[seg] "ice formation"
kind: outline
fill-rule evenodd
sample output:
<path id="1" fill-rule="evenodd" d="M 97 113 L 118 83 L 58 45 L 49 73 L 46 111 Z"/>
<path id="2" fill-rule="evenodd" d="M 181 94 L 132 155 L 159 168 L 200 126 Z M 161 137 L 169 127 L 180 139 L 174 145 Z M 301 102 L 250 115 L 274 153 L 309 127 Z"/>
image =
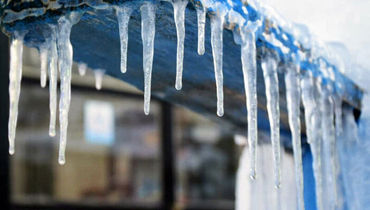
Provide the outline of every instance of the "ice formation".
<path id="1" fill-rule="evenodd" d="M 280 186 L 280 181 L 281 177 L 280 176 L 280 120 L 279 97 L 279 88 L 277 68 L 277 60 L 271 55 L 267 55 L 264 59 L 261 64 L 263 72 L 265 83 L 266 94 L 267 102 L 267 107 L 270 125 L 271 140 L 273 150 L 274 164 L 275 185 L 278 189 Z"/>
<path id="2" fill-rule="evenodd" d="M 213 16 L 211 19 L 211 39 L 212 51 L 214 67 L 215 77 L 216 82 L 217 100 L 217 115 L 221 117 L 224 113 L 223 100 L 224 97 L 223 92 L 223 74 L 222 70 L 223 66 L 223 31 L 224 19 L 223 15 L 218 16 L 217 14 L 217 16 Z"/>
<path id="3" fill-rule="evenodd" d="M 301 125 L 300 118 L 300 97 L 301 97 L 299 73 L 300 73 L 300 67 L 295 64 L 290 64 L 287 68 L 285 74 L 285 78 L 286 92 L 288 113 L 289 121 L 289 125 L 292 136 L 292 140 L 294 157 L 295 166 L 296 182 L 297 192 L 298 206 L 298 210 L 304 210 L 303 180 L 302 161 L 301 136 L 300 130 Z"/>
<path id="4" fill-rule="evenodd" d="M 9 154 L 14 154 L 15 150 L 15 139 L 17 122 L 18 112 L 18 106 L 21 86 L 22 72 L 23 43 L 24 33 L 20 32 L 15 32 L 11 40 L 10 51 L 10 60 L 9 83 L 9 97 L 10 105 L 8 130 L 9 140 Z"/>
<path id="5" fill-rule="evenodd" d="M 176 27 L 177 37 L 177 48 L 176 69 L 176 81 L 175 88 L 179 91 L 182 87 L 182 77 L 183 67 L 184 51 L 185 29 L 185 13 L 186 7 L 188 3 L 188 0 L 174 0 L 173 2 L 174 14 L 174 18 Z"/>
<path id="6" fill-rule="evenodd" d="M 330 94 L 331 90 L 327 87 L 319 86 L 320 98 L 320 102 L 322 117 L 321 125 L 322 129 L 323 147 L 322 146 L 323 162 L 325 163 L 323 166 L 323 170 L 326 175 L 325 177 L 326 182 L 324 183 L 325 189 L 329 192 L 325 192 L 327 202 L 325 202 L 326 206 L 323 206 L 327 209 L 336 209 L 338 204 L 337 183 L 336 184 L 337 177 L 337 173 L 335 157 L 336 152 L 335 139 L 334 117 L 334 105 L 332 97 Z"/>
<path id="7" fill-rule="evenodd" d="M 95 71 L 94 69 L 95 81 L 95 86 L 97 90 L 100 90 L 102 87 L 103 78 L 105 73 L 105 70 L 100 69 L 96 69 Z"/>
<path id="8" fill-rule="evenodd" d="M 333 96 L 334 104 L 335 123 L 335 127 L 336 135 L 337 139 L 341 135 L 343 130 L 342 119 L 343 115 L 342 110 L 342 102 L 341 97 L 337 94 Z"/>
<path id="9" fill-rule="evenodd" d="M 121 49 L 121 72 L 124 73 L 127 71 L 127 59 L 128 39 L 128 25 L 130 17 L 131 14 L 133 10 L 131 6 L 129 4 L 125 3 L 118 6 L 116 8 L 116 13 L 118 21 L 119 26 L 119 30 Z"/>
<path id="10" fill-rule="evenodd" d="M 42 88 L 46 87 L 47 79 L 47 66 L 48 54 L 48 50 L 46 46 L 42 45 L 40 48 L 40 55 L 41 67 L 40 80 L 40 84 Z"/>
<path id="11" fill-rule="evenodd" d="M 250 178 L 255 180 L 256 176 L 256 168 L 257 150 L 258 138 L 257 117 L 257 113 L 258 109 L 257 104 L 257 74 L 256 53 L 255 32 L 260 23 L 256 22 L 253 23 L 249 22 L 247 26 L 241 29 L 240 33 L 241 39 L 241 58 L 243 75 L 244 81 L 244 85 L 246 97 L 246 105 L 248 113 L 248 138 L 250 161 Z"/>
<path id="12" fill-rule="evenodd" d="M 143 60 L 144 82 L 144 113 L 148 116 L 150 109 L 151 87 L 152 70 L 154 51 L 155 25 L 155 6 L 153 2 L 144 2 L 142 6 L 140 7 L 142 20 L 141 23 L 141 34 L 143 45 Z"/>
<path id="13" fill-rule="evenodd" d="M 302 99 L 303 107 L 304 105 L 305 116 L 306 132 L 307 140 L 310 145 L 311 150 L 313 158 L 313 170 L 315 179 L 316 199 L 317 209 L 323 210 L 323 199 L 322 181 L 321 158 L 321 138 L 320 134 L 321 130 L 321 115 L 320 108 L 318 111 L 319 104 L 317 99 L 318 97 L 318 92 L 316 86 L 317 83 L 315 82 L 311 72 L 306 72 L 302 77 L 301 81 Z"/>
<path id="14" fill-rule="evenodd" d="M 87 68 L 87 64 L 81 62 L 81 63 L 78 64 L 78 71 L 80 76 L 84 76 L 86 73 Z"/>
<path id="15" fill-rule="evenodd" d="M 58 69 L 58 59 L 57 40 L 56 27 L 52 25 L 50 25 L 51 31 L 51 37 L 48 43 L 49 44 L 48 48 L 49 54 L 48 52 L 49 58 L 48 57 L 49 83 L 49 92 L 50 114 L 49 135 L 51 136 L 55 136 L 56 134 L 56 119 L 57 105 L 57 101 Z"/>
<path id="16" fill-rule="evenodd" d="M 206 8 L 202 7 L 203 8 L 198 8 L 196 9 L 197 13 L 197 17 L 198 33 L 198 46 L 197 51 L 199 55 L 203 55 L 205 52 L 205 43 L 204 45 L 205 39 L 205 33 L 206 15 Z"/>
<path id="17" fill-rule="evenodd" d="M 59 112 L 60 134 L 59 156 L 58 161 L 61 165 L 65 164 L 65 152 L 67 141 L 68 117 L 69 110 L 70 106 L 71 96 L 71 83 L 72 71 L 73 53 L 73 49 L 70 40 L 70 35 L 72 27 L 79 19 L 82 15 L 75 12 L 72 12 L 69 17 L 65 16 L 61 16 L 58 22 L 57 40 L 58 52 L 58 66 L 60 74 L 60 91 Z"/>

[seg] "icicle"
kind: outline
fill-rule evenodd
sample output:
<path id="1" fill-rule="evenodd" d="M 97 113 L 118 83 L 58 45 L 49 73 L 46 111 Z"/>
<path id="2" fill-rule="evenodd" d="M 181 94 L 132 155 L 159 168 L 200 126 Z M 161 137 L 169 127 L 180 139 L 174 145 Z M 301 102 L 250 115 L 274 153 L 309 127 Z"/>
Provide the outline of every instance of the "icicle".
<path id="1" fill-rule="evenodd" d="M 47 66 L 48 54 L 48 50 L 46 46 L 42 45 L 40 48 L 40 56 L 41 66 L 40 83 L 42 88 L 46 87 L 47 77 Z"/>
<path id="2" fill-rule="evenodd" d="M 336 137 L 339 137 L 342 133 L 343 128 L 342 121 L 342 101 L 339 95 L 335 95 L 334 97 L 334 101 L 335 109 L 334 107 L 335 117 L 335 123 Z"/>
<path id="3" fill-rule="evenodd" d="M 105 70 L 99 69 L 95 70 L 94 69 L 95 81 L 95 86 L 97 90 L 100 90 L 102 87 L 102 83 L 105 72 Z"/>
<path id="4" fill-rule="evenodd" d="M 127 71 L 127 59 L 128 39 L 128 25 L 131 14 L 133 10 L 127 3 L 122 4 L 122 5 L 115 7 L 116 9 L 116 15 L 118 20 L 119 28 L 120 41 L 121 49 L 121 72 L 124 73 Z"/>
<path id="5" fill-rule="evenodd" d="M 302 90 L 301 94 L 302 98 L 302 102 L 304 106 L 305 114 L 305 119 L 307 140 L 310 144 L 314 143 L 314 140 L 312 135 L 313 130 L 312 126 L 313 122 L 312 121 L 315 113 L 316 105 L 317 105 L 315 100 L 314 93 L 314 84 L 311 72 L 306 72 L 301 81 L 301 90 Z"/>
<path id="6" fill-rule="evenodd" d="M 223 100 L 224 97 L 223 92 L 223 74 L 222 70 L 223 62 L 223 32 L 224 18 L 222 14 L 220 15 L 216 15 L 211 18 L 211 40 L 213 59 L 215 76 L 217 93 L 217 115 L 221 117 L 224 113 Z"/>
<path id="7" fill-rule="evenodd" d="M 80 16 L 76 13 L 71 13 L 69 18 L 62 16 L 58 21 L 58 43 L 57 41 L 58 49 L 60 78 L 61 83 L 60 86 L 61 95 L 60 96 L 59 110 L 60 132 L 59 158 L 58 162 L 62 165 L 65 164 L 65 152 L 67 140 L 68 116 L 70 106 L 71 96 L 71 81 L 72 71 L 73 53 L 73 49 L 70 40 L 70 36 L 72 25 L 78 21 Z"/>
<path id="8" fill-rule="evenodd" d="M 184 50 L 185 30 L 185 13 L 186 7 L 188 3 L 188 0 L 174 0 L 173 2 L 174 14 L 174 18 L 176 27 L 177 35 L 177 51 L 176 72 L 176 81 L 175 88 L 179 91 L 182 87 L 182 78 L 183 66 Z"/>
<path id="9" fill-rule="evenodd" d="M 24 35 L 19 33 L 20 32 L 15 32 L 11 40 L 10 51 L 10 58 L 9 87 L 10 107 L 9 116 L 9 120 L 8 127 L 9 131 L 8 135 L 9 139 L 9 155 L 13 155 L 15 151 L 15 139 L 17 122 L 18 112 L 18 106 L 21 86 L 22 72 L 23 43 Z"/>
<path id="10" fill-rule="evenodd" d="M 152 70 L 154 50 L 155 26 L 155 6 L 153 2 L 144 2 L 140 9 L 141 11 L 141 15 L 142 19 L 141 24 L 141 31 L 143 46 L 143 60 L 144 82 L 144 113 L 148 116 L 150 109 L 151 85 Z"/>
<path id="11" fill-rule="evenodd" d="M 50 115 L 49 134 L 51 136 L 55 136 L 56 134 L 56 121 L 57 99 L 57 93 L 58 71 L 58 59 L 56 27 L 52 25 L 50 25 L 52 31 L 51 36 L 51 38 L 49 46 L 49 56 L 48 60 L 49 68 L 49 97 L 50 105 L 49 103 L 50 111 Z"/>
<path id="12" fill-rule="evenodd" d="M 200 8 L 198 8 L 196 9 L 197 13 L 197 17 L 198 33 L 198 53 L 199 55 L 203 55 L 205 52 L 205 43 L 204 45 L 205 39 L 205 33 L 206 15 L 206 8 L 204 7 Z"/>
<path id="13" fill-rule="evenodd" d="M 333 116 L 335 120 L 335 128 L 333 128 L 335 131 L 332 138 L 334 139 L 331 146 L 332 146 L 332 161 L 334 162 L 332 166 L 333 167 L 334 175 L 334 181 L 335 189 L 333 189 L 337 192 L 335 193 L 336 197 L 335 196 L 336 208 L 338 209 L 342 209 L 343 203 L 343 198 L 341 193 L 340 184 L 338 187 L 337 179 L 341 169 L 339 161 L 339 159 L 337 151 L 337 143 L 343 131 L 342 114 L 343 116 L 342 109 L 342 101 L 339 95 L 337 94 L 332 97 L 333 98 L 334 106 L 334 112 Z"/>
<path id="14" fill-rule="evenodd" d="M 330 209 L 336 209 L 338 203 L 337 184 L 336 182 L 337 178 L 336 157 L 335 134 L 334 127 L 334 105 L 332 97 L 329 93 L 328 87 L 323 87 L 320 89 L 321 99 L 321 109 L 323 118 L 321 122 L 322 123 L 323 139 L 323 153 L 325 164 L 326 162 L 325 169 L 327 181 L 327 187 L 326 187 L 329 191 L 330 195 L 333 195 L 333 197 L 329 197 L 326 199 L 330 202 L 328 204 Z"/>
<path id="15" fill-rule="evenodd" d="M 279 98 L 279 88 L 277 70 L 277 60 L 270 55 L 266 55 L 268 56 L 262 61 L 262 67 L 265 83 L 266 94 L 267 102 L 267 107 L 270 125 L 270 129 L 274 161 L 275 188 L 280 188 L 280 179 L 281 181 L 280 172 L 280 121 Z"/>
<path id="16" fill-rule="evenodd" d="M 293 147 L 295 167 L 295 171 L 297 192 L 297 196 L 298 210 L 304 210 L 303 185 L 302 157 L 301 144 L 300 121 L 300 94 L 299 71 L 299 66 L 295 64 L 291 64 L 288 68 L 285 74 L 285 80 L 286 90 L 287 104 L 289 120 L 289 124 L 292 136 Z"/>
<path id="17" fill-rule="evenodd" d="M 320 136 L 321 128 L 321 114 L 318 109 L 319 105 L 317 101 L 318 96 L 317 90 L 311 72 L 307 72 L 303 77 L 301 81 L 302 96 L 302 100 L 304 107 L 305 112 L 305 116 L 306 132 L 307 140 L 310 145 L 311 150 L 313 158 L 313 169 L 315 180 L 317 210 L 323 210 L 322 191 L 322 181 L 321 158 L 321 140 Z"/>
<path id="18" fill-rule="evenodd" d="M 242 44 L 241 49 L 241 57 L 243 74 L 245 91 L 246 97 L 246 103 L 248 115 L 248 139 L 250 158 L 250 178 L 255 180 L 256 174 L 256 166 L 258 137 L 257 118 L 257 90 L 256 86 L 257 76 L 256 55 L 255 30 L 250 31 L 250 28 L 242 28 L 241 31 Z M 252 25 L 256 23 L 249 22 Z"/>
<path id="19" fill-rule="evenodd" d="M 87 64 L 83 63 L 78 63 L 78 68 L 79 74 L 80 76 L 84 76 L 86 73 L 87 68 Z"/>

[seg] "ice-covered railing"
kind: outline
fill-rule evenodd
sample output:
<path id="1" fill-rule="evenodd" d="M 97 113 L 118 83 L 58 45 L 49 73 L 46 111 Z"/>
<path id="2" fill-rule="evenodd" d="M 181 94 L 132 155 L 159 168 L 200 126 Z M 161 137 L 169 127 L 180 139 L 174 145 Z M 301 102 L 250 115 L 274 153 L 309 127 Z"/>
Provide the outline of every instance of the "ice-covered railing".
<path id="1" fill-rule="evenodd" d="M 185 0 L 157 1 L 100 1 L 96 0 L 74 1 L 61 0 L 55 1 L 35 1 L 2 1 L 1 20 L 5 31 L 11 36 L 10 87 L 9 152 L 13 154 L 22 68 L 22 44 L 39 48 L 41 63 L 41 85 L 46 86 L 46 68 L 49 72 L 50 104 L 50 135 L 54 137 L 57 108 L 57 87 L 58 73 L 61 81 L 59 107 L 60 140 L 59 163 L 65 164 L 65 151 L 67 139 L 68 113 L 71 97 L 71 68 L 73 60 L 80 63 L 80 71 L 83 76 L 87 64 L 91 68 L 96 69 L 97 89 L 101 89 L 101 80 L 104 73 L 124 80 L 144 90 L 144 112 L 149 115 L 151 92 L 165 100 L 184 105 L 205 115 L 215 108 L 217 114 L 234 127 L 243 128 L 247 117 L 250 163 L 250 175 L 252 179 L 256 178 L 256 165 L 258 137 L 258 129 L 270 129 L 273 148 L 275 185 L 280 188 L 280 133 L 285 129 L 290 129 L 294 154 L 299 208 L 304 210 L 303 199 L 303 185 L 301 139 L 301 107 L 304 107 L 304 119 L 306 127 L 307 140 L 313 153 L 318 207 L 324 210 L 322 196 L 323 192 L 321 158 L 333 164 L 326 165 L 329 179 L 326 183 L 332 190 L 333 199 L 329 200 L 330 208 L 338 205 L 336 182 L 337 170 L 334 150 L 336 135 L 340 135 L 342 114 L 341 109 L 343 102 L 359 109 L 362 93 L 355 84 L 340 73 L 341 63 L 332 52 L 328 52 L 323 44 L 316 40 L 301 26 L 293 25 L 279 16 L 271 9 L 254 1 L 245 2 L 237 1 L 211 0 L 189 1 Z M 265 118 L 269 119 L 269 126 L 263 124 Z M 246 113 L 241 101 L 245 102 L 248 115 Z M 171 26 L 169 18 L 174 19 L 175 24 Z M 176 41 L 172 42 L 174 31 Z M 206 35 L 210 30 L 210 40 Z M 190 47 L 195 42 L 197 47 Z M 213 77 L 216 83 L 214 87 Z"/>

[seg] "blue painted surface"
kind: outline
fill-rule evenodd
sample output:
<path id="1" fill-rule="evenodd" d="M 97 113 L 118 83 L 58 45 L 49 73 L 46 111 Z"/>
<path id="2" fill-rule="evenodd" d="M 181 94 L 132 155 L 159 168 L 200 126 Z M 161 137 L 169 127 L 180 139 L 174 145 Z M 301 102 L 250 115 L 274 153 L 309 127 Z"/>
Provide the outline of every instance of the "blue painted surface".
<path id="1" fill-rule="evenodd" d="M 307 144 L 304 144 L 302 149 L 303 153 L 302 163 L 303 163 L 304 184 L 304 193 L 305 209 L 308 210 L 315 210 L 317 209 L 316 202 L 316 196 L 315 191 L 316 193 L 315 185 L 315 181 L 313 173 L 313 169 L 312 165 L 313 159 L 312 154 L 310 148 Z"/>

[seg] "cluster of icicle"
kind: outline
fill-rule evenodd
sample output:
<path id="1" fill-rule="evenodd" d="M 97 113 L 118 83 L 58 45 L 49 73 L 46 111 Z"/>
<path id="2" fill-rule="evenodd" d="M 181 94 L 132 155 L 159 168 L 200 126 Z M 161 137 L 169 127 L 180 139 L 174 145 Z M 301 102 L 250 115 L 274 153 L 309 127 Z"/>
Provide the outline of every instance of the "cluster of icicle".
<path id="1" fill-rule="evenodd" d="M 67 140 L 68 116 L 71 98 L 71 83 L 73 56 L 73 49 L 70 40 L 70 35 L 73 24 L 77 23 L 81 16 L 80 13 L 73 12 L 67 16 L 60 17 L 57 25 L 49 25 L 50 31 L 50 35 L 40 47 L 41 75 L 40 82 L 42 87 L 46 87 L 48 77 L 49 75 L 50 115 L 49 136 L 56 136 L 57 104 L 58 106 L 57 97 L 58 73 L 60 77 L 59 123 L 60 125 L 60 135 L 59 156 L 58 161 L 61 165 L 65 163 L 65 151 Z M 22 75 L 22 65 L 23 39 L 27 32 L 15 32 L 11 40 L 10 51 L 10 71 L 9 75 L 10 81 L 9 87 L 10 99 L 9 126 L 9 153 L 14 154 L 15 149 L 14 147 L 20 90 Z M 98 69 L 94 71 L 96 79 L 96 88 L 101 89 L 104 70 Z M 85 75 L 87 67 L 87 65 L 82 63 L 78 66 L 80 75 Z"/>
<path id="2" fill-rule="evenodd" d="M 341 101 L 339 96 L 333 94 L 329 87 L 321 86 L 320 81 L 308 72 L 300 73 L 300 62 L 298 58 L 285 65 L 285 81 L 288 113 L 293 145 L 299 209 L 304 210 L 300 115 L 301 97 L 305 111 L 305 118 L 308 141 L 311 147 L 314 159 L 313 163 L 319 209 L 323 209 L 322 159 L 327 158 L 331 164 L 326 169 L 332 174 L 329 185 L 333 187 L 334 197 L 332 205 L 336 205 L 337 201 L 336 175 L 338 170 L 335 158 L 335 145 L 336 135 L 341 129 Z M 222 117 L 224 113 L 223 102 L 223 32 L 226 16 L 231 21 L 237 22 L 234 32 L 235 39 L 241 46 L 241 58 L 248 115 L 248 141 L 250 153 L 250 178 L 256 179 L 256 166 L 258 137 L 257 118 L 257 90 L 256 31 L 262 26 L 262 20 L 248 21 L 233 10 L 225 10 L 220 5 L 220 9 L 210 14 L 211 34 L 211 41 L 217 93 L 217 115 Z M 60 17 L 57 25 L 50 25 L 51 35 L 40 48 L 41 66 L 41 85 L 45 87 L 48 73 L 49 75 L 50 103 L 50 136 L 55 136 L 56 132 L 57 86 L 58 72 L 60 76 L 60 91 L 59 110 L 60 132 L 59 163 L 65 164 L 65 151 L 67 139 L 68 115 L 71 97 L 71 76 L 73 53 L 72 45 L 69 40 L 72 26 L 79 20 L 81 13 L 73 12 L 67 16 Z M 269 117 L 273 150 L 275 188 L 280 188 L 280 121 L 279 100 L 278 59 L 267 53 L 261 63 L 266 88 L 267 108 Z M 143 50 L 144 92 L 144 113 L 149 115 L 151 91 L 151 80 L 154 49 L 156 4 L 151 1 L 146 1 L 140 6 Z M 10 82 L 9 153 L 13 155 L 19 95 L 22 72 L 22 53 L 24 33 L 15 32 L 11 42 Z M 174 16 L 177 34 L 177 51 L 175 88 L 179 91 L 182 87 L 182 80 L 185 32 L 185 13 L 188 0 L 173 0 Z M 125 2 L 114 7 L 118 21 L 121 46 L 121 73 L 127 72 L 128 25 L 133 8 L 130 4 Z M 214 3 L 209 1 L 202 0 L 202 6 L 196 7 L 198 22 L 198 54 L 202 56 L 205 52 L 204 40 L 207 9 Z M 95 74 L 97 79 L 96 88 L 100 90 L 103 70 L 96 70 Z M 84 75 L 87 67 L 85 64 L 79 64 L 80 75 Z M 248 13 L 244 5 L 243 12 Z M 335 118 L 335 128 L 333 123 Z"/>

